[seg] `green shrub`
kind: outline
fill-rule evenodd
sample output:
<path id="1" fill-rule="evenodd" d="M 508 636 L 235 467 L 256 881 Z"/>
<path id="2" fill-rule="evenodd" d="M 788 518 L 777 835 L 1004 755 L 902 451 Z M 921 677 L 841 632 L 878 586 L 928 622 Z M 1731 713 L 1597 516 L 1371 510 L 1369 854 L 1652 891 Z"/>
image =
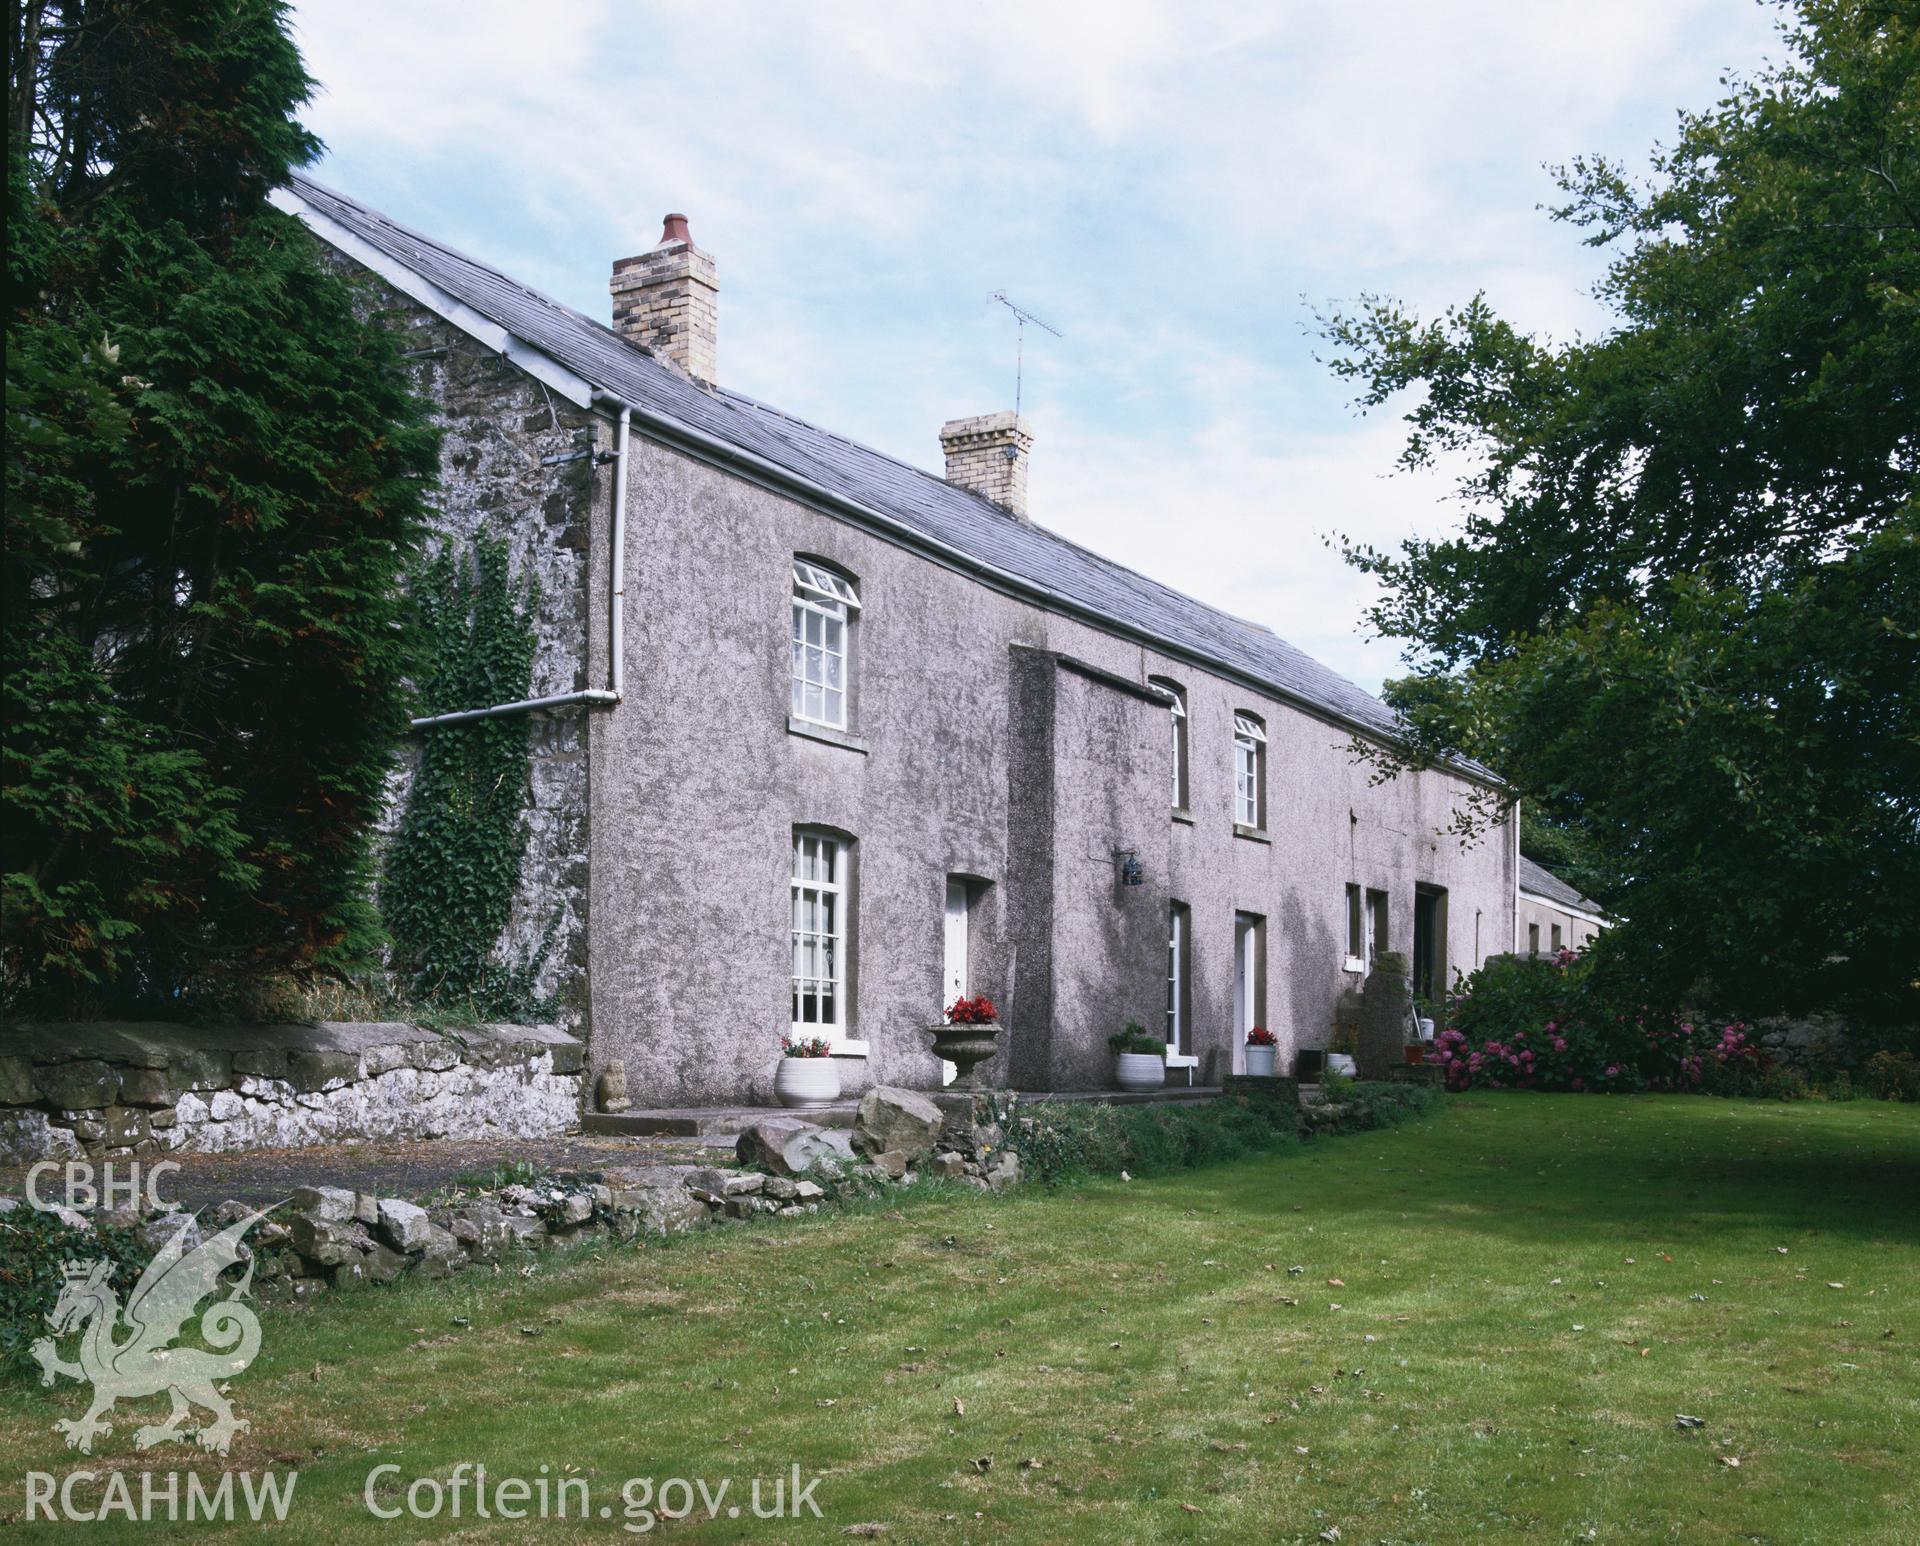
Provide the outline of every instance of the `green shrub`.
<path id="1" fill-rule="evenodd" d="M 1001 1116 L 1011 1146 L 1019 1153 L 1024 1174 L 1048 1186 L 1090 1176 L 1148 1176 L 1239 1159 L 1285 1147 L 1298 1141 L 1290 1108 L 1284 1104 L 1222 1099 L 1201 1105 L 1115 1106 L 1095 1103 L 1038 1101 L 1016 1107 Z"/>
<path id="2" fill-rule="evenodd" d="M 1109 1037 L 1109 1048 L 1117 1054 L 1165 1055 L 1166 1047 L 1165 1039 L 1150 1032 L 1136 1022 L 1129 1022 L 1124 1030 Z"/>
<path id="3" fill-rule="evenodd" d="M 1319 1133 L 1346 1133 L 1396 1125 L 1426 1114 L 1438 1103 L 1439 1093 L 1432 1085 L 1415 1083 L 1359 1082 L 1343 1079 L 1337 1099 L 1330 1093 L 1318 1126 Z"/>
<path id="4" fill-rule="evenodd" d="M 1920 1060 L 1913 1053 L 1884 1050 L 1874 1054 L 1866 1064 L 1863 1080 L 1869 1094 L 1878 1099 L 1909 1101 L 1920 1100 Z"/>
<path id="5" fill-rule="evenodd" d="M 133 1230 L 105 1225 L 96 1230 L 72 1228 L 51 1212 L 20 1206 L 0 1217 L 0 1375 L 16 1378 L 38 1377 L 38 1366 L 30 1355 L 31 1343 L 49 1333 L 44 1318 L 53 1308 L 61 1290 L 63 1261 L 108 1258 L 113 1264 L 110 1281 L 124 1302 L 150 1257 Z"/>

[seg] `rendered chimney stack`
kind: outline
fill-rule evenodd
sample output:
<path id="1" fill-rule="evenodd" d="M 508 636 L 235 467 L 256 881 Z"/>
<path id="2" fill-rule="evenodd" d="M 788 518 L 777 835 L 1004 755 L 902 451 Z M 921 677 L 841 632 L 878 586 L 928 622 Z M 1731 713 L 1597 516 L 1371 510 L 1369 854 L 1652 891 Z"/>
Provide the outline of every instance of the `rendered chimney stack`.
<path id="1" fill-rule="evenodd" d="M 940 437 L 945 459 L 946 481 L 977 492 L 1024 521 L 1027 517 L 1026 503 L 1028 462 L 1034 439 L 1027 421 L 1010 411 L 951 420 L 941 428 Z"/>
<path id="2" fill-rule="evenodd" d="M 613 305 L 613 328 L 619 335 L 676 364 L 697 380 L 712 385 L 717 379 L 717 269 L 713 257 L 694 246 L 685 214 L 667 214 L 660 243 L 651 252 L 615 261 L 610 282 Z"/>

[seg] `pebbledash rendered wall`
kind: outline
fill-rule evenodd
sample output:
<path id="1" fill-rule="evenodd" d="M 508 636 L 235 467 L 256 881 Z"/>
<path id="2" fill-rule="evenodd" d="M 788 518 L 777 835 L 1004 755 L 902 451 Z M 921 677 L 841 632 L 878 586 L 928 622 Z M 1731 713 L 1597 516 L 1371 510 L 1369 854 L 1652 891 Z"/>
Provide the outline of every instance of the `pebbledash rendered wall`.
<path id="1" fill-rule="evenodd" d="M 1291 1050 L 1328 1044 L 1344 972 L 1347 883 L 1389 892 L 1390 946 L 1411 953 L 1416 882 L 1447 890 L 1447 976 L 1512 947 L 1515 859 L 1508 829 L 1468 849 L 1442 834 L 1468 785 L 1445 772 L 1416 773 L 1373 787 L 1344 729 L 1186 663 L 1016 599 L 819 511 L 636 435 L 630 457 L 626 703 L 591 720 L 591 1063 L 624 1060 L 637 1104 L 768 1098 L 789 1010 L 789 864 L 795 826 L 825 827 L 853 842 L 852 1020 L 867 1053 L 841 1059 L 845 1087 L 938 1082 L 926 1030 L 941 1006 L 944 889 L 949 874 L 978 882 L 970 985 L 1000 1002 L 1007 1034 L 990 1075 L 1027 1088 L 1104 1086 L 1110 1079 L 1106 1037 L 1132 1018 L 1157 1031 L 1164 1023 L 1168 901 L 1191 908 L 1191 1012 L 1201 1083 L 1242 1066 L 1233 1020 L 1234 913 L 1265 919 L 1264 1021 Z M 859 587 L 850 735 L 823 738 L 788 724 L 789 604 L 793 555 L 814 555 L 854 577 Z M 1269 733 L 1265 839 L 1236 835 L 1232 817 L 1232 714 L 1258 713 Z M 1170 813 L 1167 709 L 1144 689 L 1149 676 L 1172 679 L 1187 691 L 1191 820 Z M 597 513 L 589 600 L 594 677 L 604 668 L 606 528 Z M 1145 883 L 1121 886 L 1115 850 L 1133 850 Z"/>
<path id="2" fill-rule="evenodd" d="M 621 1059 L 638 1106 L 770 1099 L 780 1036 L 789 1027 L 789 867 L 795 825 L 832 829 L 854 844 L 850 993 L 866 1055 L 840 1059 L 845 1088 L 939 1082 L 925 1028 L 940 1011 L 946 877 L 974 882 L 970 983 L 999 1001 L 1007 1030 L 989 1076 L 1030 1089 L 1108 1084 L 1107 1036 L 1131 1018 L 1157 1030 L 1164 1024 L 1168 900 L 1191 908 L 1190 1007 L 1199 1083 L 1242 1066 L 1232 1019 L 1234 913 L 1265 919 L 1264 1022 L 1292 1049 L 1327 1045 L 1345 973 L 1345 885 L 1388 891 L 1391 947 L 1411 953 L 1415 883 L 1448 890 L 1448 976 L 1514 945 L 1514 852 L 1508 831 L 1467 850 L 1441 834 L 1467 785 L 1434 771 L 1372 787 L 1344 729 L 1196 667 L 1009 596 L 837 518 L 650 440 L 637 423 L 628 460 L 626 700 L 615 709 L 535 716 L 530 850 L 501 954 L 523 960 L 553 930 L 543 987 L 562 995 L 559 1023 L 587 1040 L 591 1073 Z M 535 695 L 606 685 L 611 429 L 452 326 L 366 278 L 407 335 L 417 379 L 445 430 L 438 525 L 461 542 L 483 529 L 510 541 L 517 570 L 541 579 Z M 850 735 L 820 737 L 788 725 L 790 560 L 810 554 L 852 574 L 860 587 Z M 1233 711 L 1260 714 L 1269 733 L 1266 840 L 1236 835 L 1231 817 Z M 1190 710 L 1190 821 L 1169 812 L 1167 709 L 1144 687 L 1150 676 L 1180 683 Z M 1145 883 L 1121 886 L 1115 852 L 1134 853 Z M 394 778 L 390 826 L 409 775 L 404 762 Z"/>

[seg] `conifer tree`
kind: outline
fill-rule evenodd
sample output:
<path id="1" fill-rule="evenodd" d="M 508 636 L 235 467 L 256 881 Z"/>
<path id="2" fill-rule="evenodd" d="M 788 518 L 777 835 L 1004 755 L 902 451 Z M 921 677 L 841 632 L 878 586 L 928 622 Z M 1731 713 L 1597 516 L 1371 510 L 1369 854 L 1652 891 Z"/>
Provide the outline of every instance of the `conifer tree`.
<path id="1" fill-rule="evenodd" d="M 416 541 L 435 444 L 397 362 L 397 349 L 298 223 L 268 198 L 319 146 L 294 115 L 311 90 L 279 0 L 16 0 L 8 96 L 7 510 L 0 584 L 7 712 L 0 798 L 1 967 L 12 1006 L 42 1012 L 209 1010 L 260 977 L 360 964 L 379 943 L 369 892 L 368 832 L 405 712 L 399 577 Z"/>

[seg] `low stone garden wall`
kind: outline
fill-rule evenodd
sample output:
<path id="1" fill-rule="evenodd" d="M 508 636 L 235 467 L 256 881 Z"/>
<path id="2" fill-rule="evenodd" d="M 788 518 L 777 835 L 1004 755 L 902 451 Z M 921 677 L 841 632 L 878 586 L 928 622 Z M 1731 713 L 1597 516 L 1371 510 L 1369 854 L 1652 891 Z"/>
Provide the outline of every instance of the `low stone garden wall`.
<path id="1" fill-rule="evenodd" d="M 578 1127 L 584 1048 L 555 1027 L 494 1025 L 441 1032 L 402 1023 L 323 1023 L 201 1028 L 151 1023 L 32 1024 L 0 1027 L 0 1160 L 25 1163 L 48 1158 L 130 1156 L 288 1147 L 345 1139 L 546 1137 Z"/>
<path id="2" fill-rule="evenodd" d="M 1020 1180 L 1020 1164 L 983 1106 L 883 1087 L 867 1092 L 852 1130 L 825 1129 L 791 1118 L 769 1117 L 738 1135 L 735 1166 L 648 1165 L 595 1172 L 571 1172 L 418 1200 L 372 1195 L 334 1186 L 299 1186 L 249 1228 L 240 1260 L 250 1264 L 251 1286 L 264 1298 L 302 1300 L 333 1287 L 389 1282 L 408 1272 L 440 1278 L 524 1252 L 600 1235 L 621 1239 L 671 1235 L 725 1220 L 818 1212 L 823 1203 L 913 1183 L 922 1174 L 938 1174 L 984 1190 L 1003 1190 Z M 91 1214 L 55 1209 L 70 1228 L 133 1229 L 142 1251 L 153 1252 L 185 1228 L 184 1250 L 263 1211 L 259 1205 L 230 1199 L 195 1215 L 176 1210 L 145 1212 L 128 1205 Z M 0 1198 L 0 1214 L 26 1205 Z"/>

